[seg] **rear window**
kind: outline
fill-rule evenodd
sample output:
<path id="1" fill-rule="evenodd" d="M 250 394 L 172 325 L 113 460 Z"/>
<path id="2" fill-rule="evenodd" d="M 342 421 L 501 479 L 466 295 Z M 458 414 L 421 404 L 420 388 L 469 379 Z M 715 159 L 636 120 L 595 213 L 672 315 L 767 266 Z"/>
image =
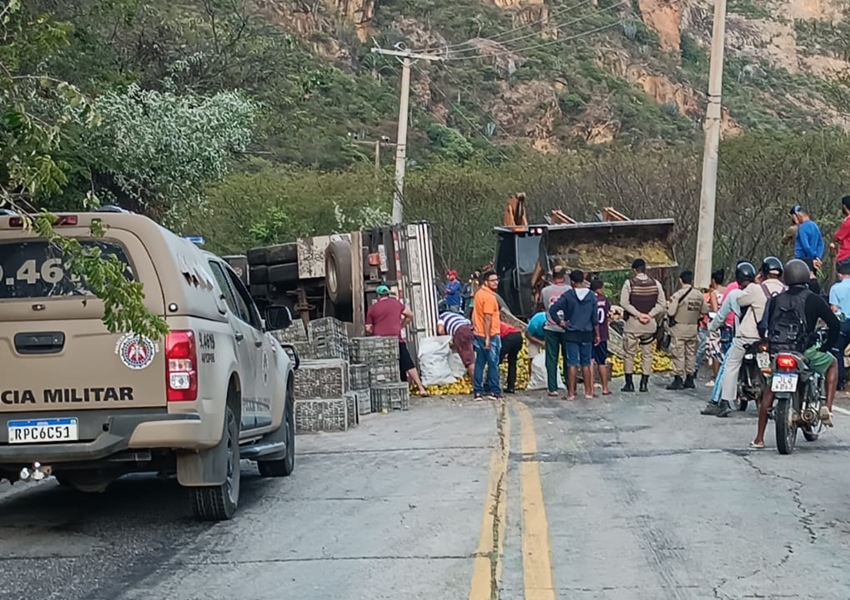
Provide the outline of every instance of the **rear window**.
<path id="1" fill-rule="evenodd" d="M 0 299 L 27 299 L 82 295 L 86 295 L 89 291 L 84 282 L 66 272 L 60 251 L 56 246 L 45 241 L 0 242 Z M 113 256 L 126 265 L 125 276 L 129 279 L 133 279 L 132 271 L 124 249 L 117 243 L 100 240 L 80 240 L 81 245 L 86 248 L 99 248 L 105 258 Z"/>

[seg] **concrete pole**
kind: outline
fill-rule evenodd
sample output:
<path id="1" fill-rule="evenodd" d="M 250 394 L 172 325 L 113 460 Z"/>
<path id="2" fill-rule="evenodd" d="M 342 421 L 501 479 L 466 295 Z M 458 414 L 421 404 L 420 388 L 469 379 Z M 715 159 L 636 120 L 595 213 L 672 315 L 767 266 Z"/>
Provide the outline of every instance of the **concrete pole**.
<path id="1" fill-rule="evenodd" d="M 721 100 L 724 54 L 726 7 L 726 0 L 715 0 L 715 7 L 711 49 L 708 100 L 704 129 L 705 135 L 699 215 L 695 267 L 695 285 L 699 288 L 708 288 L 712 272 L 713 244 L 716 204 L 716 191 L 721 119 Z"/>
<path id="2" fill-rule="evenodd" d="M 402 71 L 400 103 L 396 147 L 395 188 L 393 198 L 392 223 L 398 224 L 403 222 L 403 195 L 406 160 L 406 148 L 409 108 L 410 71 L 413 60 L 443 61 L 443 57 L 426 54 L 419 54 L 404 50 L 390 50 L 379 48 L 373 48 L 371 52 L 402 58 Z"/>
<path id="3" fill-rule="evenodd" d="M 375 140 L 375 170 L 376 176 L 380 176 L 380 153 L 381 145 L 380 140 Z"/>
<path id="4" fill-rule="evenodd" d="M 410 69 L 412 63 L 410 57 L 404 56 L 402 63 L 402 69 L 400 103 L 396 144 L 395 187 L 393 198 L 392 219 L 392 224 L 399 224 L 403 222 L 403 194 L 406 160 L 406 147 L 409 107 Z"/>

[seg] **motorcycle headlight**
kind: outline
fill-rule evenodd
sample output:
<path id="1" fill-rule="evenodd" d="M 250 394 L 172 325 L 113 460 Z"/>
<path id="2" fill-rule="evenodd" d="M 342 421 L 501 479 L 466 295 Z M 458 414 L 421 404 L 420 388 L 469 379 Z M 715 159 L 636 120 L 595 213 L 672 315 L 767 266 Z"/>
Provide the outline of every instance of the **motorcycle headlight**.
<path id="1" fill-rule="evenodd" d="M 753 354 L 746 354 L 744 358 L 747 360 L 750 360 L 754 358 Z"/>

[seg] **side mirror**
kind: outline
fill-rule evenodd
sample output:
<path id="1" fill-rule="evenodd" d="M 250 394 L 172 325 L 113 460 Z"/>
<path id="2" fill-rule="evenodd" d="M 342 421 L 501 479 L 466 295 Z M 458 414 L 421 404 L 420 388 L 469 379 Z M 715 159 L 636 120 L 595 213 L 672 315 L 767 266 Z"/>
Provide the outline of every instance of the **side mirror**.
<path id="1" fill-rule="evenodd" d="M 280 330 L 285 329 L 292 325 L 293 320 L 292 315 L 288 307 L 282 306 L 271 306 L 266 309 L 265 324 L 268 331 Z"/>

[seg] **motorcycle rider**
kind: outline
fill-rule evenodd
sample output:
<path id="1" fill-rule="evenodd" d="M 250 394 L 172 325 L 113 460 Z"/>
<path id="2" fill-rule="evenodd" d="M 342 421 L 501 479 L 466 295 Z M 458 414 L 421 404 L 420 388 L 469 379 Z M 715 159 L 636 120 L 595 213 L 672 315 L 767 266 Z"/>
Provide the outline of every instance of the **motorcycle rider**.
<path id="1" fill-rule="evenodd" d="M 739 268 L 746 266 L 746 274 L 735 273 L 742 290 L 737 299 L 737 303 L 741 310 L 739 323 L 736 328 L 734 339 L 728 354 L 721 383 L 721 408 L 731 410 L 730 404 L 737 396 L 739 372 L 748 346 L 760 341 L 758 326 L 769 299 L 785 291 L 785 287 L 780 279 L 783 270 L 781 261 L 777 257 L 769 256 L 764 259 L 760 269 L 762 280 L 753 286 L 755 275 L 750 264 L 746 263 Z"/>
<path id="2" fill-rule="evenodd" d="M 833 427 L 831 411 L 835 396 L 838 371 L 837 362 L 830 352 L 840 333 L 840 323 L 825 300 L 808 289 L 810 271 L 806 263 L 798 259 L 792 259 L 785 265 L 784 276 L 788 290 L 771 299 L 766 309 L 766 333 L 769 343 L 771 357 L 782 351 L 801 352 L 810 368 L 825 377 L 826 406 L 821 407 L 819 416 L 824 425 Z M 769 411 L 774 402 L 774 394 L 769 383 L 765 390 L 760 407 L 757 434 L 750 448 L 764 448 L 764 434 L 767 424 Z M 816 345 L 815 332 L 819 318 L 828 326 L 827 338 L 821 347 Z M 784 322 L 791 317 L 795 322 L 789 326 Z M 797 334 L 799 321 L 803 325 L 801 333 Z M 780 310 L 784 318 L 779 318 Z"/>
<path id="3" fill-rule="evenodd" d="M 745 346 L 759 340 L 755 320 L 752 325 L 756 331 L 754 339 L 753 333 L 749 328 L 741 329 L 746 315 L 746 309 L 740 307 L 738 302 L 746 290 L 756 280 L 756 269 L 750 262 L 743 261 L 738 263 L 735 273 L 735 278 L 738 288 L 728 293 L 723 305 L 709 326 L 709 331 L 715 331 L 722 326 L 731 312 L 735 313 L 736 319 L 735 336 L 721 366 L 721 375 L 716 385 L 716 390 L 719 386 L 719 402 L 715 405 L 714 401 L 718 394 L 713 394 L 712 399 L 700 413 L 706 415 L 714 415 L 720 417 L 726 417 L 732 412 L 731 403 L 736 397 L 738 376 L 745 352 Z"/>

